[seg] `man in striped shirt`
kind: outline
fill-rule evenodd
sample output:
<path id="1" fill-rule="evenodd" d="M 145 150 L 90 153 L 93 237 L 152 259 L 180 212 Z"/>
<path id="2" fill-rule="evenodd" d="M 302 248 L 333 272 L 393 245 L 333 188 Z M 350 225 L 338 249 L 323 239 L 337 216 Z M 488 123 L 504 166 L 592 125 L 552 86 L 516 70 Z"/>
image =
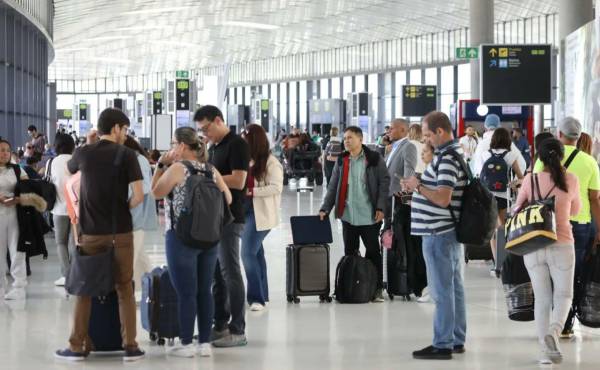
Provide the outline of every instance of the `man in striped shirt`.
<path id="1" fill-rule="evenodd" d="M 463 246 L 457 241 L 454 220 L 459 220 L 462 194 L 467 182 L 467 176 L 459 162 L 452 153 L 463 156 L 463 150 L 459 143 L 454 140 L 450 121 L 443 112 L 431 112 L 423 118 L 422 127 L 425 140 L 434 147 L 436 156 L 424 172 L 420 181 L 415 176 L 402 181 L 404 191 L 413 191 L 412 206 L 411 234 L 423 236 L 423 250 L 427 271 L 428 286 L 435 305 L 433 345 L 412 353 L 415 359 L 452 359 L 452 353 L 463 353 L 466 334 L 466 319 L 463 269 L 464 253 Z"/>

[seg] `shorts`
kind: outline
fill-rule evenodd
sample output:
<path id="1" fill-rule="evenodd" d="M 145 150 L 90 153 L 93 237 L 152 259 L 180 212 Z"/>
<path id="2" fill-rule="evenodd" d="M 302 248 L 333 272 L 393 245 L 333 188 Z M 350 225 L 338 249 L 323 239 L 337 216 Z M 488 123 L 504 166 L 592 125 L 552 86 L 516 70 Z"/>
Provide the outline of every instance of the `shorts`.
<path id="1" fill-rule="evenodd" d="M 508 202 L 507 199 L 499 197 L 495 197 L 497 204 L 498 211 L 506 210 L 508 206 Z"/>

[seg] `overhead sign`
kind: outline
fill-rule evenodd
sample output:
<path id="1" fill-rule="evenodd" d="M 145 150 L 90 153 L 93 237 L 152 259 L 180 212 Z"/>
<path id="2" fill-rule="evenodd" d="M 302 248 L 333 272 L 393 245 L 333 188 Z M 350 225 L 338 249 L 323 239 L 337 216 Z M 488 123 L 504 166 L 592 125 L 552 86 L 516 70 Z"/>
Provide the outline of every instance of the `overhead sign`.
<path id="1" fill-rule="evenodd" d="M 421 117 L 437 109 L 437 86 L 433 85 L 404 85 L 403 90 L 402 104 L 403 110 L 403 116 Z"/>
<path id="2" fill-rule="evenodd" d="M 88 105 L 86 104 L 79 104 L 79 120 L 82 121 L 87 121 L 88 119 Z"/>
<path id="3" fill-rule="evenodd" d="M 73 115 L 73 110 L 71 109 L 58 109 L 57 111 L 57 115 L 58 119 L 65 119 L 69 120 L 72 119 Z"/>
<path id="4" fill-rule="evenodd" d="M 481 76 L 480 81 L 481 103 L 489 105 L 520 105 L 551 104 L 551 76 L 552 54 L 551 45 L 481 45 L 480 72 Z"/>
<path id="5" fill-rule="evenodd" d="M 162 96 L 162 92 L 160 91 L 157 91 L 153 92 L 153 114 L 162 114 L 163 101 Z"/>
<path id="6" fill-rule="evenodd" d="M 179 79 L 189 79 L 189 71 L 185 71 L 181 70 L 183 71 L 176 71 L 176 78 Z"/>
<path id="7" fill-rule="evenodd" d="M 189 111 L 189 80 L 181 80 L 177 79 L 176 82 L 176 106 L 177 104 L 176 111 Z"/>
<path id="8" fill-rule="evenodd" d="M 477 59 L 479 56 L 479 49 L 476 47 L 458 47 L 460 48 L 456 48 L 456 59 Z"/>

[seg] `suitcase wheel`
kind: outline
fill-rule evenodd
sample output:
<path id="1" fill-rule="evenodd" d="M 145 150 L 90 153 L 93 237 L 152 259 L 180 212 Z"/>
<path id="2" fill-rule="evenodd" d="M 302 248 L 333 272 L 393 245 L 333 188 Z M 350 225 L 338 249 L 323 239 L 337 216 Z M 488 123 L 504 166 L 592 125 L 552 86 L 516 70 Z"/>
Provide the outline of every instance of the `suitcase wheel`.
<path id="1" fill-rule="evenodd" d="M 157 344 L 160 346 L 164 346 L 165 344 L 165 340 L 164 338 L 160 338 L 157 340 Z"/>
<path id="2" fill-rule="evenodd" d="M 330 296 L 324 295 L 323 295 L 319 296 L 319 298 L 321 303 L 325 302 L 330 303 L 332 302 L 332 298 Z"/>
<path id="3" fill-rule="evenodd" d="M 158 339 L 156 334 L 154 333 L 150 333 L 149 336 L 150 341 L 154 342 Z"/>
<path id="4" fill-rule="evenodd" d="M 293 300 L 293 301 L 295 304 L 299 304 L 300 303 L 300 299 L 298 297 L 294 297 Z"/>
<path id="5" fill-rule="evenodd" d="M 288 303 L 292 303 L 294 301 L 294 297 L 290 296 L 289 294 L 287 297 L 287 301 Z"/>
<path id="6" fill-rule="evenodd" d="M 393 301 L 394 299 L 394 295 L 390 293 L 391 294 L 388 294 L 390 300 Z"/>
<path id="7" fill-rule="evenodd" d="M 403 297 L 405 301 L 411 301 L 410 295 L 404 295 Z"/>

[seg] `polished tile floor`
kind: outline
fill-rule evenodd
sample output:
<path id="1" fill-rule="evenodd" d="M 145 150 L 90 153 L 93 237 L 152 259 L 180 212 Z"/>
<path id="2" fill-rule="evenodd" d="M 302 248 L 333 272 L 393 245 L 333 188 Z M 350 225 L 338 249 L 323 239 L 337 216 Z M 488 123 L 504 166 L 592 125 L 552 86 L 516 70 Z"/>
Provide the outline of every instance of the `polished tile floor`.
<path id="1" fill-rule="evenodd" d="M 291 241 L 290 223 L 286 221 L 277 229 L 272 231 L 265 242 L 271 293 L 271 302 L 266 312 L 247 312 L 249 346 L 242 348 L 215 350 L 212 358 L 182 359 L 167 358 L 163 348 L 149 343 L 147 334 L 139 326 L 138 339 L 148 354 L 144 361 L 127 365 L 128 368 L 145 369 L 308 369 L 525 369 L 537 367 L 538 350 L 533 323 L 516 323 L 508 320 L 500 281 L 489 276 L 489 267 L 484 263 L 472 262 L 466 268 L 468 330 L 467 353 L 447 362 L 415 361 L 410 353 L 431 343 L 433 305 L 398 300 L 377 304 L 352 305 L 320 304 L 317 298 L 304 298 L 299 306 L 287 304 L 285 297 L 285 245 Z M 53 351 L 66 345 L 70 326 L 71 300 L 66 299 L 63 290 L 54 287 L 52 282 L 58 277 L 58 262 L 53 241 L 48 240 L 50 256 L 47 262 L 37 258 L 32 261 L 33 274 L 31 278 L 26 302 L 0 302 L 0 369 L 114 369 L 124 366 L 119 357 L 94 356 L 84 363 L 73 364 L 53 359 Z M 561 367 L 565 369 L 600 369 L 600 331 L 577 326 L 575 339 L 562 343 L 565 360 Z M 308 194 L 303 194 L 298 202 L 295 193 L 287 189 L 283 198 L 283 220 L 289 220 L 290 215 L 316 213 L 323 195 L 319 188 L 315 191 L 312 203 Z M 165 263 L 162 232 L 154 232 L 148 237 L 146 248 L 156 265 Z M 336 223 L 333 227 L 332 269 L 342 255 L 341 226 Z"/>

